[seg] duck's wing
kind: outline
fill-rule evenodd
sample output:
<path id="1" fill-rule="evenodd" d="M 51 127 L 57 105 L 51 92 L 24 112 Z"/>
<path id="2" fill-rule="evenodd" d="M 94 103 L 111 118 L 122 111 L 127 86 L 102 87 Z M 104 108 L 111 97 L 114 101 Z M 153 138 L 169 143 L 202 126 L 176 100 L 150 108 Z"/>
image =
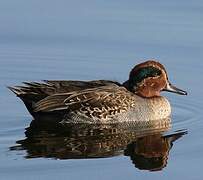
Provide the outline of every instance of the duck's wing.
<path id="1" fill-rule="evenodd" d="M 116 82 L 104 80 L 90 81 L 56 81 L 50 80 L 52 81 L 45 80 L 47 81 L 39 82 L 24 82 L 24 85 L 21 86 L 7 87 L 14 93 L 23 101 L 27 108 L 30 113 L 33 114 L 33 108 L 37 102 L 49 96 L 51 96 L 57 94 L 61 94 L 65 93 L 67 95 L 66 93 L 70 94 L 74 94 L 75 90 L 79 92 L 88 89 L 101 87 L 102 86 L 120 84 Z M 63 95 L 60 95 L 59 99 Z"/>
<path id="2" fill-rule="evenodd" d="M 123 87 L 118 86 L 114 84 L 115 85 L 103 86 L 96 88 L 87 89 L 80 91 L 76 91 L 68 93 L 62 93 L 49 96 L 35 104 L 34 112 L 48 112 L 62 110 L 67 110 L 73 112 L 77 114 L 81 114 L 91 118 L 97 117 L 98 118 L 107 118 L 111 116 L 115 116 L 117 113 L 126 112 L 129 107 L 134 106 L 134 99 L 131 93 Z"/>
<path id="3" fill-rule="evenodd" d="M 50 85 L 56 88 L 56 93 L 70 92 L 75 91 L 79 91 L 92 88 L 96 88 L 101 86 L 105 86 L 115 84 L 121 86 L 121 84 L 117 82 L 108 80 L 102 80 L 84 81 L 68 81 L 64 80 L 60 81 L 54 80 L 45 80 L 43 81 Z"/>
<path id="4" fill-rule="evenodd" d="M 74 91 L 78 91 L 86 89 L 94 88 L 113 84 L 120 85 L 118 82 L 111 81 L 107 80 L 103 80 L 87 81 L 66 81 L 44 80 L 44 81 L 40 83 L 38 82 L 23 82 L 24 85 L 23 86 L 19 86 L 9 87 L 8 88 L 17 95 L 19 96 L 28 94 L 37 95 L 42 95 L 47 96 L 59 93 L 65 93 Z"/>

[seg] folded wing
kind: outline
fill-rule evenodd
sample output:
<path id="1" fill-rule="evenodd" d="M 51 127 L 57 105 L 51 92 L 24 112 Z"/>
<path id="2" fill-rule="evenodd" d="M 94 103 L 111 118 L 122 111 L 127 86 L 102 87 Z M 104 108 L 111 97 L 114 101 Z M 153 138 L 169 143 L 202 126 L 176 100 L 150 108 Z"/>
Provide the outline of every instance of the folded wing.
<path id="1" fill-rule="evenodd" d="M 118 86 L 114 84 L 106 86 L 103 86 L 95 88 L 86 89 L 81 91 L 74 91 L 67 93 L 61 93 L 52 95 L 45 98 L 35 104 L 34 111 L 37 112 L 48 112 L 60 110 L 65 110 L 73 112 L 77 114 L 82 114 L 87 117 L 94 118 L 94 117 L 101 118 L 107 118 L 115 115 L 122 112 L 126 112 L 128 108 L 134 106 L 134 99 L 124 87 Z"/>

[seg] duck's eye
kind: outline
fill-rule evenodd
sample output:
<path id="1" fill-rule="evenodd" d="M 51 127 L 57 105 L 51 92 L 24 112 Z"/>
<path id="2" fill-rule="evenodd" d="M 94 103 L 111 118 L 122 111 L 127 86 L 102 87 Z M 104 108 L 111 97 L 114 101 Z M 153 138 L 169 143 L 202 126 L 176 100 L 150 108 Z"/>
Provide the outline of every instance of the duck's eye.
<path id="1" fill-rule="evenodd" d="M 150 67 L 145 67 L 138 69 L 136 73 L 132 76 L 134 77 L 130 77 L 133 79 L 133 84 L 135 84 L 139 83 L 145 79 L 149 77 L 153 77 L 160 76 L 162 72 L 159 69 L 152 66 L 148 66 Z"/>

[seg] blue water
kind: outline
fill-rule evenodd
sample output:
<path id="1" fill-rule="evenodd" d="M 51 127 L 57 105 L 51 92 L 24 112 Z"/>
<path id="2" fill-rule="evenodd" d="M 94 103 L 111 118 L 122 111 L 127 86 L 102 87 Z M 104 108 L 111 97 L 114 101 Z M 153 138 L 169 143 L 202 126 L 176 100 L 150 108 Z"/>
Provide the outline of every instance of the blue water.
<path id="1" fill-rule="evenodd" d="M 111 1 L 106 2 L 99 0 L 50 1 L 26 0 L 13 1 L 9 0 L 5 1 L 1 0 L 0 5 L 0 110 L 0 179 L 111 179 L 187 179 L 199 180 L 203 178 L 202 169 L 203 145 L 202 141 L 203 133 L 202 119 L 203 115 L 202 109 L 203 105 L 202 89 L 203 57 L 203 38 L 202 34 L 203 24 L 203 2 L 199 0 L 193 1 L 163 1 L 159 0 L 153 1 L 140 1 L 136 0 L 120 1 Z M 107 158 L 61 160 L 52 158 L 25 158 L 28 154 L 27 150 L 15 151 L 10 151 L 10 147 L 15 146 L 17 141 L 25 138 L 25 128 L 29 126 L 32 119 L 20 100 L 6 89 L 7 85 L 19 84 L 23 81 L 37 81 L 45 79 L 77 79 L 81 80 L 102 79 L 116 80 L 120 82 L 125 81 L 131 68 L 136 64 L 151 58 L 157 59 L 166 66 L 171 82 L 179 87 L 188 91 L 188 96 L 179 96 L 167 93 L 162 93 L 172 102 L 172 130 L 187 129 L 188 134 L 176 141 L 170 151 L 167 166 L 160 171 L 152 172 L 135 168 L 128 156 L 120 155 Z"/>

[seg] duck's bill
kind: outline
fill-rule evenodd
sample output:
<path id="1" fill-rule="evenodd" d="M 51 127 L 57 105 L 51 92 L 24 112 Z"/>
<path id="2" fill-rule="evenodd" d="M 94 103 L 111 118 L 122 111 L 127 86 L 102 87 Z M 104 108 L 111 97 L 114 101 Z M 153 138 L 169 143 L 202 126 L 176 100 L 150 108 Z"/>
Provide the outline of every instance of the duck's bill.
<path id="1" fill-rule="evenodd" d="M 166 91 L 179 94 L 182 95 L 187 95 L 187 92 L 178 88 L 174 86 L 170 83 L 168 83 L 166 87 L 166 88 L 163 89 L 163 91 Z"/>

